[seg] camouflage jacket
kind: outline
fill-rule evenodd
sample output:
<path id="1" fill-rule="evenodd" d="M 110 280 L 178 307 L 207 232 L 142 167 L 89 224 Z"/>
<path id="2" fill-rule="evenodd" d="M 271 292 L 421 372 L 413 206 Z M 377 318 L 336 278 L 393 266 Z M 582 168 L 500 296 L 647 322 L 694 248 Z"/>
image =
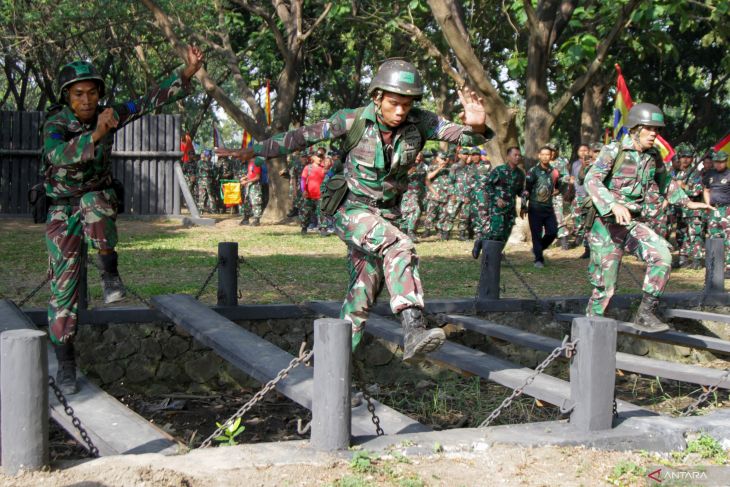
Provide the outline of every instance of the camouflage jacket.
<path id="1" fill-rule="evenodd" d="M 665 195 L 671 204 L 684 205 L 688 200 L 687 196 L 671 177 L 665 163 L 651 151 L 640 152 L 636 150 L 629 135 L 625 135 L 622 140 L 605 145 L 586 174 L 585 187 L 599 214 L 603 216 L 609 215 L 613 206 L 618 203 L 624 206 L 635 215 L 643 213 L 647 205 L 655 205 L 661 195 Z M 615 161 L 623 149 L 625 155 L 617 174 L 611 174 Z M 657 175 L 657 162 L 661 165 Z"/>
<path id="2" fill-rule="evenodd" d="M 471 165 L 470 184 L 470 194 L 473 196 L 486 191 L 486 185 L 490 175 L 493 172 L 492 169 L 491 163 L 485 163 L 479 160 L 479 162 Z"/>
<path id="3" fill-rule="evenodd" d="M 487 177 L 485 187 L 489 196 L 490 207 L 496 207 L 497 199 L 501 199 L 506 203 L 508 207 L 515 205 L 515 200 L 517 195 L 521 194 L 525 183 L 525 174 L 518 166 L 513 169 L 506 163 L 491 171 Z"/>
<path id="4" fill-rule="evenodd" d="M 555 190 L 560 190 L 564 184 L 560 174 L 558 170 L 549 165 L 547 169 L 543 169 L 540 163 L 528 170 L 525 179 L 525 189 L 523 192 L 523 200 L 529 199 L 529 204 L 531 208 L 541 207 L 546 208 L 552 208 L 553 204 L 552 200 Z"/>
<path id="5" fill-rule="evenodd" d="M 472 132 L 470 128 L 453 123 L 431 112 L 415 108 L 410 111 L 405 122 L 394 130 L 391 158 L 389 162 L 376 120 L 375 104 L 371 102 L 364 110 L 362 115 L 366 123 L 365 130 L 359 142 L 346 156 L 343 166 L 349 189 L 353 194 L 384 202 L 395 201 L 407 188 L 407 171 L 415 163 L 416 157 L 426 141 L 422 140 L 421 133 L 429 140 L 439 140 L 468 146 L 482 144 L 486 140 L 484 136 Z M 296 150 L 300 150 L 324 140 L 344 139 L 355 118 L 356 109 L 341 109 L 325 120 L 287 132 L 278 134 L 253 146 L 255 154 L 269 158 L 288 154 Z"/>
<path id="6" fill-rule="evenodd" d="M 416 167 L 415 171 L 410 174 L 408 177 L 407 193 L 408 192 L 417 194 L 419 198 L 424 194 L 426 188 L 425 184 L 425 180 L 427 173 L 427 166 L 424 162 Z"/>
<path id="7" fill-rule="evenodd" d="M 471 165 L 460 162 L 455 164 L 450 167 L 451 171 L 451 178 L 452 184 L 449 192 L 460 200 L 465 199 L 468 195 L 470 174 L 471 172 Z"/>
<path id="8" fill-rule="evenodd" d="M 109 187 L 112 178 L 111 163 L 111 153 L 114 140 L 114 131 L 109 132 L 95 144 L 92 139 L 92 133 L 96 127 L 96 120 L 89 124 L 82 124 L 67 105 L 59 111 L 50 115 L 44 123 L 42 135 L 43 140 L 41 174 L 45 177 L 45 191 L 48 196 L 54 198 L 76 197 L 93 190 Z M 118 119 L 118 129 L 163 105 L 179 100 L 188 94 L 189 87 L 184 87 L 180 76 L 175 73 L 141 98 L 112 106 Z M 98 107 L 100 112 L 106 107 Z"/>
<path id="9" fill-rule="evenodd" d="M 427 191 L 427 197 L 432 200 L 438 202 L 446 202 L 448 199 L 451 182 L 451 177 L 449 169 L 449 165 L 441 169 L 439 173 L 431 180 L 431 188 L 437 195 L 435 197 L 431 191 Z M 427 171 L 431 172 L 437 168 L 437 164 L 435 163 Z"/>
<path id="10" fill-rule="evenodd" d="M 686 170 L 681 170 L 674 172 L 673 177 L 675 180 L 683 182 L 684 184 L 683 190 L 692 201 L 702 201 L 703 192 L 702 175 L 700 170 L 691 166 Z"/>

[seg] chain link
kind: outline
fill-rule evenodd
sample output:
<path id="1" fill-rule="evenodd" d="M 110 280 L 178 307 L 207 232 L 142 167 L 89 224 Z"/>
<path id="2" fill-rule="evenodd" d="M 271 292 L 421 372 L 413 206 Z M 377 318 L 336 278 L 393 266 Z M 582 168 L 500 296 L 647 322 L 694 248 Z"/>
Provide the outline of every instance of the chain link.
<path id="1" fill-rule="evenodd" d="M 195 295 L 195 299 L 197 300 L 200 298 L 218 269 L 220 264 L 218 260 L 217 260 L 201 287 Z"/>
<path id="2" fill-rule="evenodd" d="M 704 393 L 699 396 L 697 400 L 686 409 L 680 416 L 687 416 L 696 410 L 699 406 L 701 404 L 707 400 L 711 394 L 718 390 L 720 384 L 724 381 L 730 377 L 730 369 L 725 369 L 725 373 L 721 377 L 718 382 L 707 389 Z"/>
<path id="3" fill-rule="evenodd" d="M 203 441 L 200 448 L 204 448 L 208 447 L 214 438 L 220 435 L 229 425 L 234 423 L 237 419 L 241 418 L 261 400 L 265 397 L 266 394 L 275 388 L 278 383 L 282 380 L 295 368 L 301 364 L 309 362 L 313 355 L 313 351 L 305 351 L 306 342 L 303 342 L 298 356 L 291 360 L 288 366 L 280 371 L 275 378 L 267 383 L 245 404 L 233 415 L 221 425 L 223 426 L 215 430 L 216 431 Z"/>
<path id="4" fill-rule="evenodd" d="M 73 408 L 67 403 L 69 402 L 55 382 L 54 378 L 49 376 L 49 385 L 55 394 L 60 404 L 63 406 L 65 414 L 71 418 L 73 426 L 77 429 L 82 439 L 86 445 L 85 447 L 91 457 L 99 457 L 99 450 L 93 443 L 87 432 L 74 412 Z"/>
<path id="5" fill-rule="evenodd" d="M 375 411 L 375 406 L 370 395 L 366 389 L 360 368 L 354 367 L 354 382 L 356 389 L 360 390 L 367 404 L 367 409 L 371 416 L 371 420 L 375 426 L 376 436 L 384 436 L 384 431 L 380 425 L 380 420 Z"/>
<path id="6" fill-rule="evenodd" d="M 31 299 L 50 281 L 51 277 L 50 272 L 49 272 L 45 279 L 38 285 L 25 297 L 17 304 L 18 308 L 21 308 Z"/>
<path id="7" fill-rule="evenodd" d="M 505 398 L 501 404 L 479 425 L 480 428 L 488 426 L 492 422 L 501 414 L 502 410 L 510 406 L 514 399 L 518 397 L 523 393 L 525 388 L 531 384 L 539 374 L 541 374 L 551 363 L 565 352 L 566 357 L 572 357 L 575 353 L 579 339 L 572 342 L 568 341 L 568 336 L 566 335 L 561 345 L 553 350 L 543 362 L 536 367 L 534 373 L 527 377 L 522 385 L 515 389 L 509 397 Z M 561 412 L 567 413 L 570 410 L 563 410 L 561 407 Z"/>

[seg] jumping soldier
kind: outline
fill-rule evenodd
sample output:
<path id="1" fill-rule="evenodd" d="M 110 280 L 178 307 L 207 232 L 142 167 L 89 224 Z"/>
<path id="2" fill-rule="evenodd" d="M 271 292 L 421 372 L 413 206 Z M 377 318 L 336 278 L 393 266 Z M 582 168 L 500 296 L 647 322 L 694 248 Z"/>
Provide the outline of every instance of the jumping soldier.
<path id="1" fill-rule="evenodd" d="M 161 106 L 183 98 L 189 91 L 190 79 L 202 65 L 203 55 L 197 47 L 188 46 L 186 64 L 182 71 L 171 76 L 141 98 L 104 108 L 98 104 L 105 93 L 105 82 L 90 62 L 75 61 L 63 66 L 58 77 L 60 105 L 51 107 L 43 127 L 42 172 L 47 197 L 51 200 L 46 227 L 46 244 L 49 252 L 51 272 L 51 296 L 48 307 L 48 320 L 51 338 L 59 364 L 56 380 L 64 394 L 77 393 L 75 358 L 73 343 L 76 332 L 82 245 L 85 241 L 98 251 L 97 263 L 102 271 L 102 284 L 105 303 L 113 303 L 124 298 L 125 292 L 118 270 L 116 217 L 119 202 L 112 186 L 111 152 L 116 130 Z"/>
<path id="2" fill-rule="evenodd" d="M 516 216 L 516 197 L 522 193 L 525 181 L 525 175 L 519 166 L 522 158 L 520 149 L 516 146 L 508 147 L 505 163 L 492 170 L 487 177 L 485 184 L 485 192 L 489 197 L 489 220 L 487 224 L 479 226 L 477 232 L 472 254 L 475 259 L 479 257 L 483 244 L 483 240 L 508 241 Z"/>
<path id="3" fill-rule="evenodd" d="M 716 207 L 710 214 L 708 225 L 708 232 L 710 237 L 724 238 L 725 254 L 725 279 L 730 278 L 730 172 L 727 167 L 728 153 L 721 151 L 717 152 L 713 151 L 711 155 L 714 169 L 708 171 L 703 178 L 703 191 L 704 203 Z"/>
<path id="4" fill-rule="evenodd" d="M 353 324 L 352 349 L 360 342 L 368 313 L 384 284 L 389 288 L 391 311 L 401 319 L 404 331 L 404 361 L 417 354 L 430 352 L 440 347 L 446 339 L 442 329 L 426 329 L 422 311 L 424 307 L 423 292 L 418 270 L 418 259 L 413 242 L 393 224 L 400 216 L 400 197 L 407 184 L 407 174 L 427 140 L 432 139 L 468 146 L 478 145 L 486 141 L 482 133 L 491 132 L 485 125 L 485 113 L 482 101 L 474 92 L 458 91 L 464 110 L 460 117 L 467 126 L 457 125 L 433 113 L 413 107 L 414 102 L 421 98 L 425 91 L 421 77 L 413 64 L 402 60 L 388 60 L 381 65 L 367 89 L 372 101 L 366 107 L 340 110 L 326 120 L 275 136 L 254 146 L 255 154 L 267 157 L 280 156 L 326 139 L 358 140 L 344 156 L 341 170 L 349 190 L 335 213 L 336 234 L 348 245 L 350 276 L 350 285 L 340 316 Z"/>
<path id="5" fill-rule="evenodd" d="M 629 112 L 625 126 L 630 131 L 621 140 L 604 146 L 596 161 L 589 170 L 585 180 L 585 187 L 594 204 L 597 214 L 588 237 L 591 250 L 589 272 L 594 289 L 585 314 L 603 316 L 615 289 L 619 266 L 624 253 L 629 252 L 648 264 L 643 285 L 643 298 L 634 318 L 634 326 L 639 330 L 652 333 L 667 330 L 668 326 L 655 315 L 658 301 L 668 281 L 671 270 L 671 256 L 668 242 L 646 224 L 646 205 L 656 201 L 656 195 L 665 194 L 670 204 L 678 204 L 694 209 L 713 209 L 709 205 L 690 201 L 685 193 L 671 178 L 667 167 L 653 147 L 660 129 L 665 126 L 663 112 L 654 104 L 640 103 L 633 106 Z"/>

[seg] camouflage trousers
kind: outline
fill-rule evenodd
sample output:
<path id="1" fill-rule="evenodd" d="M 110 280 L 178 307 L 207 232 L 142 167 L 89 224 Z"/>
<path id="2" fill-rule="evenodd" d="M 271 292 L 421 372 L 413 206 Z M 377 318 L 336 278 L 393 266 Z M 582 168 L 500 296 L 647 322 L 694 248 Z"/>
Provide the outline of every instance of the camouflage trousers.
<path id="1" fill-rule="evenodd" d="M 479 235 L 485 235 L 488 233 L 490 226 L 490 207 L 487 193 L 483 191 L 476 191 L 472 196 L 469 203 L 469 212 L 470 216 L 469 221 L 469 228 L 473 233 L 476 238 L 485 238 Z"/>
<path id="2" fill-rule="evenodd" d="M 579 196 L 577 194 L 571 203 L 570 210 L 573 221 L 573 233 L 576 238 L 584 239 L 586 231 L 585 226 L 585 213 L 583 206 L 588 197 L 586 196 Z"/>
<path id="3" fill-rule="evenodd" d="M 304 198 L 300 210 L 300 223 L 303 228 L 307 228 L 311 222 L 312 218 L 316 216 L 317 224 L 318 228 L 321 229 L 326 228 L 326 220 L 320 212 L 320 199 L 312 199 Z"/>
<path id="4" fill-rule="evenodd" d="M 646 205 L 645 209 L 646 219 L 646 224 L 658 235 L 664 239 L 668 239 L 668 215 L 667 208 L 663 208 L 663 199 L 659 203 Z"/>
<path id="5" fill-rule="evenodd" d="M 415 233 L 422 212 L 420 204 L 420 193 L 408 191 L 404 195 L 401 201 L 401 218 L 399 228 L 406 233 Z"/>
<path id="6" fill-rule="evenodd" d="M 263 204 L 262 187 L 260 183 L 254 183 L 245 187 L 245 192 L 241 208 L 241 213 L 244 218 L 252 217 L 255 218 L 260 218 L 263 211 Z"/>
<path id="7" fill-rule="evenodd" d="M 553 208 L 555 213 L 558 229 L 557 238 L 568 237 L 568 231 L 566 226 L 564 210 L 564 202 L 562 194 L 558 194 L 553 196 Z"/>
<path id="8" fill-rule="evenodd" d="M 708 221 L 708 234 L 711 239 L 716 237 L 724 239 L 725 255 L 725 269 L 730 271 L 730 206 L 718 206 L 715 210 L 711 212 Z"/>
<path id="9" fill-rule="evenodd" d="M 454 223 L 458 219 L 458 229 L 461 231 L 465 230 L 468 216 L 467 213 L 466 202 L 462 197 L 454 196 L 455 197 L 450 197 L 446 205 L 446 216 L 441 231 L 449 233 L 453 229 Z"/>
<path id="10" fill-rule="evenodd" d="M 488 221 L 490 223 L 484 228 L 480 229 L 476 236 L 477 239 L 485 239 L 505 242 L 508 240 L 515 222 L 516 214 L 516 208 L 512 205 L 508 205 L 503 208 L 501 208 L 495 204 L 491 209 Z"/>
<path id="11" fill-rule="evenodd" d="M 434 228 L 438 231 L 444 231 L 446 219 L 448 215 L 445 209 L 446 205 L 446 201 L 439 201 L 428 198 L 426 205 L 426 214 L 424 222 L 424 230 L 432 232 Z"/>
<path id="12" fill-rule="evenodd" d="M 299 186 L 298 178 L 294 179 L 290 179 L 289 190 L 289 197 L 292 202 L 291 210 L 295 210 L 298 212 L 299 208 L 301 208 L 303 197 L 302 192 Z"/>
<path id="13" fill-rule="evenodd" d="M 79 206 L 61 205 L 54 205 L 50 207 L 47 219 L 45 240 L 48 251 L 51 276 L 51 295 L 48 307 L 48 321 L 51 341 L 55 344 L 70 343 L 75 335 L 78 320 L 79 280 L 81 265 L 82 244 L 86 241 L 90 248 L 101 250 L 113 250 L 118 242 L 116 225 L 117 207 L 116 195 L 111 188 L 100 191 L 88 192 L 81 197 Z"/>
<path id="14" fill-rule="evenodd" d="M 424 303 L 422 286 L 418 270 L 418 260 L 414 243 L 392 223 L 400 216 L 395 212 L 371 208 L 361 204 L 347 202 L 335 213 L 335 228 L 337 235 L 348 245 L 348 268 L 350 277 L 348 289 L 341 311 L 340 317 L 352 323 L 352 345 L 353 351 L 360 341 L 369 311 L 374 304 L 384 284 L 387 288 L 390 296 L 390 306 L 394 315 L 409 307 L 424 308 Z"/>
<path id="15" fill-rule="evenodd" d="M 691 259 L 698 260 L 702 259 L 704 252 L 705 219 L 703 210 L 692 210 L 682 207 L 678 209 L 681 213 L 677 223 L 677 233 L 681 233 L 681 239 L 679 236 L 677 240 L 682 242 L 679 246 L 679 255 Z"/>
<path id="16" fill-rule="evenodd" d="M 198 178 L 198 193 L 197 203 L 199 211 L 206 211 L 210 213 L 214 213 L 216 208 L 216 201 L 212 189 L 212 183 L 206 178 Z"/>
<path id="17" fill-rule="evenodd" d="M 628 225 L 608 224 L 603 222 L 601 218 L 596 219 L 587 237 L 590 249 L 589 279 L 594 288 L 586 310 L 587 315 L 602 316 L 615 292 L 620 264 L 624 253 L 631 253 L 647 264 L 642 290 L 647 293 L 657 297 L 661 295 L 669 279 L 672 261 L 668 242 L 646 224 L 634 220 Z"/>

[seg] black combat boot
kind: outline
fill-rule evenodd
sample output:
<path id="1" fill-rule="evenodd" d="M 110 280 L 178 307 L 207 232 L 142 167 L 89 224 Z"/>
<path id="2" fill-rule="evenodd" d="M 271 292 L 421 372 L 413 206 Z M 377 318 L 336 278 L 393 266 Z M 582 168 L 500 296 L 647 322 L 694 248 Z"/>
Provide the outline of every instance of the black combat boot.
<path id="1" fill-rule="evenodd" d="M 306 235 L 308 230 L 308 227 L 306 225 L 301 227 L 301 235 Z"/>
<path id="2" fill-rule="evenodd" d="M 577 236 L 574 243 L 575 247 L 578 247 L 582 245 L 583 243 L 583 237 L 581 236 Z"/>
<path id="3" fill-rule="evenodd" d="M 239 225 L 248 225 L 250 224 L 249 217 L 245 216 L 247 217 L 243 217 L 241 221 L 240 220 Z"/>
<path id="4" fill-rule="evenodd" d="M 703 268 L 702 264 L 701 259 L 693 259 L 689 265 L 688 268 L 694 270 L 699 270 Z"/>
<path id="5" fill-rule="evenodd" d="M 260 219 L 256 217 L 254 217 L 251 222 L 251 226 L 259 226 L 260 224 Z"/>
<path id="6" fill-rule="evenodd" d="M 58 363 L 58 367 L 56 377 L 56 384 L 64 395 L 71 395 L 78 392 L 78 388 L 76 380 L 76 372 L 75 353 L 73 344 L 54 345 L 54 348 Z"/>
<path id="7" fill-rule="evenodd" d="M 562 250 L 569 250 L 570 247 L 569 246 L 568 240 L 566 236 L 559 238 L 560 242 L 560 246 Z"/>
<path id="8" fill-rule="evenodd" d="M 440 231 L 440 240 L 444 241 L 448 241 L 449 239 L 449 232 L 442 231 L 441 233 Z"/>
<path id="9" fill-rule="evenodd" d="M 118 255 L 115 251 L 110 254 L 97 254 L 99 266 L 102 271 L 102 283 L 103 295 L 105 304 L 109 304 L 123 300 L 126 296 L 126 292 L 118 271 Z"/>
<path id="10" fill-rule="evenodd" d="M 466 241 L 467 239 L 467 232 L 464 230 L 463 230 L 459 232 L 458 239 L 460 241 Z"/>
<path id="11" fill-rule="evenodd" d="M 580 259 L 586 259 L 590 258 L 590 247 L 586 246 L 585 248 L 584 246 L 584 252 L 580 257 Z"/>
<path id="12" fill-rule="evenodd" d="M 644 293 L 643 298 L 633 320 L 634 328 L 649 333 L 655 333 L 669 330 L 669 326 L 661 321 L 655 314 L 659 303 L 658 298 L 647 293 Z"/>
<path id="13" fill-rule="evenodd" d="M 294 217 L 298 215 L 298 211 L 296 208 L 292 208 L 287 214 L 286 216 L 290 218 Z"/>
<path id="14" fill-rule="evenodd" d="M 403 352 L 403 361 L 407 361 L 417 354 L 428 353 L 435 351 L 442 346 L 446 339 L 444 331 L 439 328 L 428 329 L 425 327 L 421 309 L 417 308 L 408 308 L 399 313 L 404 332 Z"/>

